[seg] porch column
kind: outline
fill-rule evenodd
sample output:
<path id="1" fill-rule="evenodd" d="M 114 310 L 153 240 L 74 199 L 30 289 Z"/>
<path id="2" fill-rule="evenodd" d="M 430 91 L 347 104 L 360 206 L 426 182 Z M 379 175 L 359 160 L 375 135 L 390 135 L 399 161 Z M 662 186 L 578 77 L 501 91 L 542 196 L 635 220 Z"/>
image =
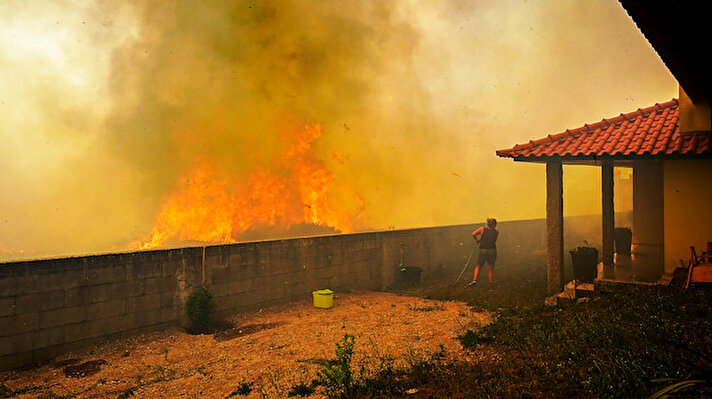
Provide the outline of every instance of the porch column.
<path id="1" fill-rule="evenodd" d="M 564 282 L 563 233 L 563 181 L 562 164 L 560 160 L 548 160 L 546 164 L 547 188 L 546 206 L 547 250 L 547 289 L 550 294 L 554 294 L 562 291 Z"/>
<path id="2" fill-rule="evenodd" d="M 612 266 L 614 257 L 614 196 L 613 191 L 614 187 L 613 172 L 613 166 L 611 160 L 602 161 L 601 171 L 602 170 L 601 180 L 602 206 L 602 261 L 605 266 Z"/>

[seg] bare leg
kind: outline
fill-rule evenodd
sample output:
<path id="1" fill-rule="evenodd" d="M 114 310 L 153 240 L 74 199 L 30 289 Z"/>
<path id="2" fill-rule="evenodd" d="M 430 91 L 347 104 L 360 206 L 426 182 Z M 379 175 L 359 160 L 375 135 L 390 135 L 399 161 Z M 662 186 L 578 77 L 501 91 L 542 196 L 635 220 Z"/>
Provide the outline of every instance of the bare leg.
<path id="1" fill-rule="evenodd" d="M 480 272 L 481 265 L 477 264 L 476 265 L 474 271 L 473 281 L 477 281 L 478 276 Z"/>
<path id="2" fill-rule="evenodd" d="M 489 283 L 493 283 L 494 281 L 494 265 L 492 264 L 490 264 L 488 270 L 488 277 Z"/>

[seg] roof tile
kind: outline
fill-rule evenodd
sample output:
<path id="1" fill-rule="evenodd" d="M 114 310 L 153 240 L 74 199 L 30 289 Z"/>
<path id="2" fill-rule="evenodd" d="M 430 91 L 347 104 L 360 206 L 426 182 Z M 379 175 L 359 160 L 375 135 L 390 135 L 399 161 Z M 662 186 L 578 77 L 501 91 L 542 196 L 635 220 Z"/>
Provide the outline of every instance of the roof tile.
<path id="1" fill-rule="evenodd" d="M 516 145 L 512 149 L 497 150 L 497 155 L 502 157 L 523 158 L 531 160 L 556 156 L 566 156 L 579 157 L 624 155 L 628 156 L 649 155 L 696 155 L 712 153 L 712 134 L 702 133 L 681 135 L 678 128 L 679 112 L 677 98 L 670 101 L 624 114 L 592 124 L 587 124 L 575 129 L 568 129 L 561 133 L 549 135 L 543 138 Z"/>

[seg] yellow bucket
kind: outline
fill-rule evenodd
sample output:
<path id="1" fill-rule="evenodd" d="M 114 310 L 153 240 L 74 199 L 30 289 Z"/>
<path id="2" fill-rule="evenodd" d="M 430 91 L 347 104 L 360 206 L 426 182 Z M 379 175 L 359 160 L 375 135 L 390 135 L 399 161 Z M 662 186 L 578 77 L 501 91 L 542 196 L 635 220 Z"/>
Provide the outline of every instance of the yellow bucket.
<path id="1" fill-rule="evenodd" d="M 320 308 L 331 308 L 333 305 L 333 296 L 334 292 L 328 289 L 312 291 L 313 297 L 313 302 L 315 307 Z"/>

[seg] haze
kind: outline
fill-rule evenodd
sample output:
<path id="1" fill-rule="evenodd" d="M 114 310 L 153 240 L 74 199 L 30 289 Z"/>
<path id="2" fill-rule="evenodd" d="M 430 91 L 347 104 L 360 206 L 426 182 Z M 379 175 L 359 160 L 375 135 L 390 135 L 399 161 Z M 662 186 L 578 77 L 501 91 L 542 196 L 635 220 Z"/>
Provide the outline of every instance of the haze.
<path id="1" fill-rule="evenodd" d="M 354 231 L 480 222 L 492 215 L 503 221 L 544 217 L 544 167 L 497 158 L 494 151 L 677 97 L 677 83 L 617 1 L 308 1 L 123 2 L 38 0 L 0 2 L 0 194 L 0 260 L 129 250 L 131 243 L 149 239 L 159 211 L 199 161 L 207 159 L 237 187 L 260 170 L 275 171 L 274 162 L 290 145 L 282 140 L 285 124 L 320 126 L 322 135 L 313 144 L 314 158 L 330 173 L 329 207 L 349 217 Z M 565 169 L 565 213 L 571 215 L 601 212 L 596 169 L 577 167 Z"/>

